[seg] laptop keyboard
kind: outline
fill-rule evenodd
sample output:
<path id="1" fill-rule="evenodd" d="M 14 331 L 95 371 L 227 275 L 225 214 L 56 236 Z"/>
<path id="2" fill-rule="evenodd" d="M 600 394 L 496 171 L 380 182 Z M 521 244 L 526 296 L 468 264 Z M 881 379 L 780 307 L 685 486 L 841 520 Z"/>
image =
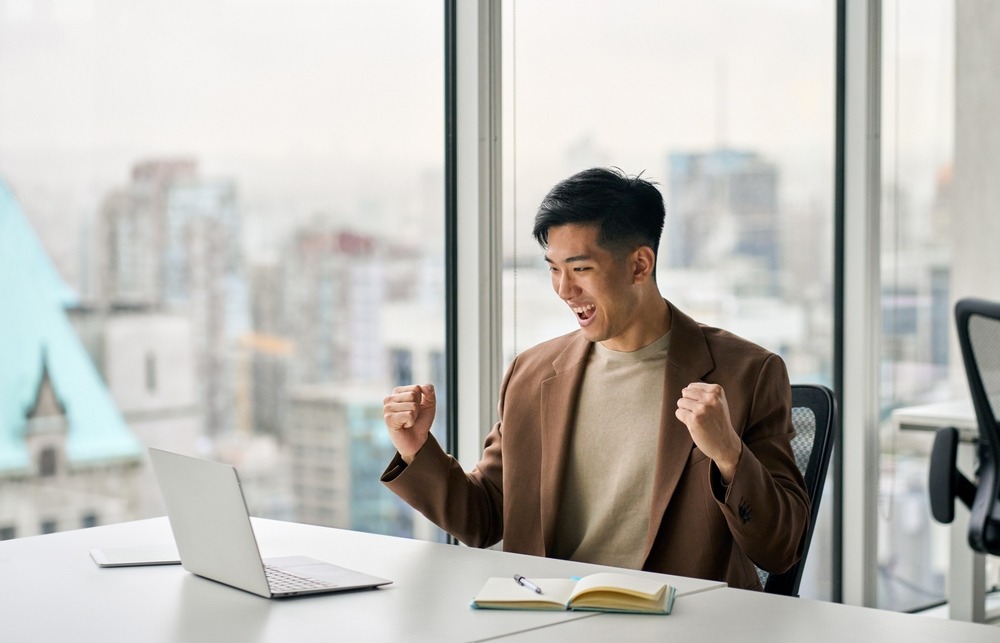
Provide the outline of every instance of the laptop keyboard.
<path id="1" fill-rule="evenodd" d="M 268 582 L 272 592 L 277 593 L 281 593 L 313 590 L 336 586 L 336 585 L 291 574 L 280 569 L 265 565 L 265 571 Z"/>

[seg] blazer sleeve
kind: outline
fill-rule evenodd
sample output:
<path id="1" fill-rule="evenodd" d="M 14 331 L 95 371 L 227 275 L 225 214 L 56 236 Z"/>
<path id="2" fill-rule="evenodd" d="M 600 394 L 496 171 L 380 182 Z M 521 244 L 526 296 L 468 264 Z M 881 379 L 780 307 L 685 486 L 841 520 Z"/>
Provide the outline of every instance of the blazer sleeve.
<path id="1" fill-rule="evenodd" d="M 445 452 L 432 434 L 410 464 L 406 465 L 397 452 L 380 479 L 386 487 L 438 526 L 465 544 L 474 547 L 490 547 L 503 538 L 503 488 L 502 425 L 498 422 L 486 437 L 482 458 L 472 471 L 466 473 L 457 460 Z M 501 387 L 499 409 L 503 418 L 503 403 L 507 387 L 517 359 L 508 368 Z"/>
<path id="2" fill-rule="evenodd" d="M 757 566 L 771 573 L 781 573 L 790 568 L 802 555 L 803 537 L 809 522 L 810 505 L 803 478 L 796 465 L 791 446 L 794 430 L 791 423 L 791 394 L 786 368 L 778 356 L 772 355 L 765 360 L 756 380 L 748 418 L 742 433 L 744 448 L 734 476 L 729 485 L 724 485 L 717 467 L 711 466 L 712 489 L 738 546 Z"/>

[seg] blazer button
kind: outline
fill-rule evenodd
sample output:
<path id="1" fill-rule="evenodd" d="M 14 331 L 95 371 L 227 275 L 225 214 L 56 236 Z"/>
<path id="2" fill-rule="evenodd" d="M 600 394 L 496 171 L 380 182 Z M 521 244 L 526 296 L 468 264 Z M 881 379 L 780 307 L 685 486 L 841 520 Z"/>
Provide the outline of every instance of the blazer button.
<path id="1" fill-rule="evenodd" d="M 749 522 L 751 517 L 751 509 L 745 501 L 741 501 L 739 505 L 739 515 L 743 523 L 745 524 Z"/>

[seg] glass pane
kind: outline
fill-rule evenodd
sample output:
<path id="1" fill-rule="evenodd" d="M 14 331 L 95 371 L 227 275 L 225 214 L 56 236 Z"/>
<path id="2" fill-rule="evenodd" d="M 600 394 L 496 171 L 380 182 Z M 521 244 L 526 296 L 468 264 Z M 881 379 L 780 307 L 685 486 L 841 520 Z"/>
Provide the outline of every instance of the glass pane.
<path id="1" fill-rule="evenodd" d="M 531 237 L 532 218 L 543 196 L 554 183 L 590 166 L 614 166 L 656 181 L 666 200 L 667 219 L 660 250 L 657 280 L 665 297 L 698 321 L 732 330 L 783 356 L 793 382 L 832 383 L 832 281 L 835 94 L 835 3 L 831 1 L 789 2 L 782 0 L 683 2 L 549 0 L 514 3 L 507 16 L 507 120 L 504 125 L 509 159 L 505 222 L 504 352 L 507 359 L 540 341 L 575 330 L 575 320 L 551 289 L 541 252 Z M 831 596 L 831 502 L 828 496 L 812 545 L 802 595 L 824 599 Z"/>
<path id="2" fill-rule="evenodd" d="M 412 379 L 443 384 L 443 27 L 440 1 L 192 0 L 143 4 L 124 0 L 58 1 L 0 2 L 0 296 L 6 313 L 0 316 L 0 537 L 9 538 L 158 515 L 164 512 L 144 451 L 153 445 L 233 463 L 239 469 L 252 515 L 436 539 L 439 533 L 380 485 L 379 475 L 393 453 L 382 421 L 381 400 L 394 384 Z"/>
<path id="3" fill-rule="evenodd" d="M 954 29 L 953 2 L 938 0 L 922 3 L 883 3 L 882 82 L 882 295 L 882 385 L 881 474 L 879 488 L 878 607 L 912 612 L 944 601 L 948 542 L 946 529 L 931 520 L 926 473 L 933 433 L 895 432 L 888 416 L 894 408 L 949 399 L 949 359 L 955 337 L 950 293 L 951 253 L 951 188 L 953 161 L 954 73 L 953 67 Z"/>

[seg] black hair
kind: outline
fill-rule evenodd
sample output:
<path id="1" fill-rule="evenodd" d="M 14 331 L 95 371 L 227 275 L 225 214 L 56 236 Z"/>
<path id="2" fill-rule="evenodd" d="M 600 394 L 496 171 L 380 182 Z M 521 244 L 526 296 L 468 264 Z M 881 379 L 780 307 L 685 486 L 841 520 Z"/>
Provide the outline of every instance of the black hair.
<path id="1" fill-rule="evenodd" d="M 657 254 L 665 218 L 665 209 L 662 196 L 652 181 L 643 178 L 639 175 L 629 176 L 618 168 L 592 168 L 580 172 L 556 184 L 544 198 L 535 217 L 532 235 L 544 249 L 548 244 L 548 233 L 550 228 L 568 224 L 593 225 L 598 228 L 597 242 L 605 249 L 618 254 L 624 254 L 646 244 Z"/>

